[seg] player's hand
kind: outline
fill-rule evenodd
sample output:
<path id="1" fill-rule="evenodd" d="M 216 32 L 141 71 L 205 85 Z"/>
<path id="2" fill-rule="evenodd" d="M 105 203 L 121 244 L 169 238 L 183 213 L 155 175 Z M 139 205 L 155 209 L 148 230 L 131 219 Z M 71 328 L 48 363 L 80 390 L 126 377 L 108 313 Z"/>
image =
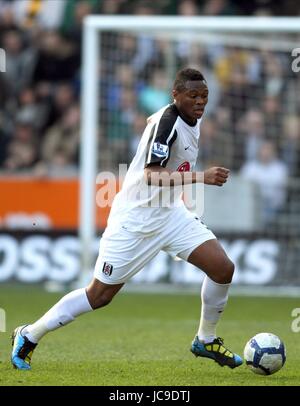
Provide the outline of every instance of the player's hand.
<path id="1" fill-rule="evenodd" d="M 210 185 L 223 186 L 224 183 L 226 183 L 230 172 L 228 169 L 221 167 L 213 167 L 204 171 L 204 183 Z"/>

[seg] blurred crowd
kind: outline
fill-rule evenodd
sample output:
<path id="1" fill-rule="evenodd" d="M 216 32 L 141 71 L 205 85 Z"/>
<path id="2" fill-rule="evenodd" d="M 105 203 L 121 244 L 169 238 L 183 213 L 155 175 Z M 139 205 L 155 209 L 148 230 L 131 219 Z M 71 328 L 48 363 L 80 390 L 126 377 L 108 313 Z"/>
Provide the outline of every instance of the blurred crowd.
<path id="1" fill-rule="evenodd" d="M 184 37 L 171 40 L 158 35 L 105 33 L 101 43 L 101 72 L 99 84 L 101 91 L 101 124 L 99 128 L 99 166 L 104 170 L 114 169 L 119 162 L 129 162 L 135 151 L 148 116 L 170 101 L 170 91 L 176 70 L 185 66 L 200 67 L 209 84 L 210 100 L 202 126 L 199 165 L 204 168 L 213 164 L 223 165 L 249 179 L 253 179 L 259 184 L 268 204 L 276 211 L 285 199 L 283 189 L 288 177 L 300 177 L 300 131 L 299 126 L 300 76 L 291 71 L 290 52 L 255 48 L 245 48 L 234 45 L 204 43 Z M 300 15 L 300 4 L 294 1 L 256 0 L 251 1 L 223 0 L 162 0 L 158 2 L 135 0 L 0 0 L 0 47 L 6 51 L 6 73 L 0 73 L 0 171 L 7 173 L 22 173 L 26 171 L 37 176 L 75 175 L 78 171 L 80 114 L 82 21 L 87 14 L 122 14 L 145 15 L 294 15 Z"/>

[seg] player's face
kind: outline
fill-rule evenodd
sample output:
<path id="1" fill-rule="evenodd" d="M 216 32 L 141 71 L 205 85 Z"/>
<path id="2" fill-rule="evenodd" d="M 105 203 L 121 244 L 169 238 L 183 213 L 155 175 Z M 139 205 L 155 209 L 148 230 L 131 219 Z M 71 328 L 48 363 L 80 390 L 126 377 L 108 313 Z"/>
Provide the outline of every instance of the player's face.
<path id="1" fill-rule="evenodd" d="M 194 122 L 198 119 L 202 117 L 206 105 L 208 101 L 208 89 L 206 85 L 201 81 L 187 81 L 186 84 L 185 90 L 181 91 L 173 90 L 173 94 L 175 101 L 175 103 L 181 114 L 189 120 L 189 121 Z"/>

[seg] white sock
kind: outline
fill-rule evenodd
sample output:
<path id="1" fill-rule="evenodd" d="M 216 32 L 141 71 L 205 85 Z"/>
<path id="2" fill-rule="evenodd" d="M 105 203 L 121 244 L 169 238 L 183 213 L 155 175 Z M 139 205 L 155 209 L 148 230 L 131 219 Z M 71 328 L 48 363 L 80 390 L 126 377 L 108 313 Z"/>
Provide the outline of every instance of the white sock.
<path id="1" fill-rule="evenodd" d="M 73 321 L 78 316 L 82 314 L 93 310 L 88 300 L 85 289 L 83 288 L 71 292 L 66 295 L 38 320 L 33 324 L 26 326 L 23 331 L 22 334 L 28 338 L 31 342 L 36 343 L 46 334 L 51 331 L 63 326 Z"/>
<path id="2" fill-rule="evenodd" d="M 199 340 L 204 341 L 205 343 L 213 341 L 216 336 L 216 327 L 222 313 L 226 305 L 228 298 L 228 291 L 230 284 L 219 284 L 210 279 L 207 275 L 203 282 L 202 286 L 201 295 L 202 303 L 200 325 L 199 324 L 198 336 Z"/>

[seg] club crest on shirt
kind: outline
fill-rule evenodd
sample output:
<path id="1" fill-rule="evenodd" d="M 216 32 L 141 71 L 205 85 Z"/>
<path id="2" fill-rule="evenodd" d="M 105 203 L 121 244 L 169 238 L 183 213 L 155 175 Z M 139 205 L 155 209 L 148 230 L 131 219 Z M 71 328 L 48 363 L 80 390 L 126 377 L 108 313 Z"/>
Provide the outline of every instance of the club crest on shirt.
<path id="1" fill-rule="evenodd" d="M 110 264 L 106 262 L 105 261 L 103 267 L 102 271 L 104 275 L 109 276 L 112 274 L 113 269 L 113 265 Z"/>
<path id="2" fill-rule="evenodd" d="M 177 171 L 182 172 L 190 171 L 190 163 L 186 161 L 187 162 L 182 163 L 177 169 Z"/>
<path id="3" fill-rule="evenodd" d="M 167 157 L 169 149 L 169 147 L 167 145 L 161 144 L 158 142 L 154 142 L 152 149 L 152 154 L 160 158 Z"/>

